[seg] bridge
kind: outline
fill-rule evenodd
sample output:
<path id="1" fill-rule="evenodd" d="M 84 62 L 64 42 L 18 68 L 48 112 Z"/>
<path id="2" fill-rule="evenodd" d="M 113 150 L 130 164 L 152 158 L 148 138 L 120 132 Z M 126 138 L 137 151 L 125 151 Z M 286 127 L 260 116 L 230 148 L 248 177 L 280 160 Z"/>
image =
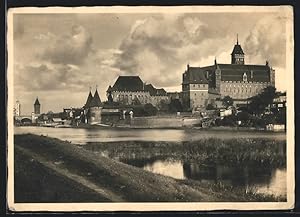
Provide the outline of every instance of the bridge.
<path id="1" fill-rule="evenodd" d="M 32 122 L 32 116 L 30 115 L 22 115 L 20 116 L 14 116 L 15 120 L 22 122 Z"/>

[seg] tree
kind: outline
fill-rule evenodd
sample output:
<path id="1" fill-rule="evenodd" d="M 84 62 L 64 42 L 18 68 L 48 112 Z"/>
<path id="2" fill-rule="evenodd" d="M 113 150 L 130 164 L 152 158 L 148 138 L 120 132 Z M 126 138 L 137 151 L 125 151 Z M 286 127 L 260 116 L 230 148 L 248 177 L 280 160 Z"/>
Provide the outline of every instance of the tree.
<path id="1" fill-rule="evenodd" d="M 208 104 L 206 108 L 206 110 L 213 110 L 214 108 L 215 107 L 211 104 Z"/>
<path id="2" fill-rule="evenodd" d="M 258 115 L 262 114 L 265 111 L 266 107 L 273 103 L 274 98 L 277 96 L 276 89 L 276 88 L 272 86 L 267 86 L 260 94 L 253 96 L 254 97 L 250 98 L 250 102 L 248 106 L 250 113 Z"/>
<path id="3" fill-rule="evenodd" d="M 146 117 L 147 116 L 152 116 L 156 115 L 158 110 L 156 110 L 158 109 L 151 104 L 152 103 L 148 103 L 144 105 L 144 109 Z"/>
<path id="4" fill-rule="evenodd" d="M 159 110 L 164 112 L 168 112 L 169 108 L 169 107 L 168 103 L 164 100 L 161 100 L 159 104 L 158 103 L 158 108 Z"/>
<path id="5" fill-rule="evenodd" d="M 226 108 L 233 105 L 233 100 L 230 96 L 226 96 L 222 99 L 222 103 Z"/>
<path id="6" fill-rule="evenodd" d="M 183 111 L 183 107 L 180 101 L 178 100 L 180 99 L 172 99 L 168 107 L 169 107 L 169 111 L 172 113 L 176 112 L 180 112 Z"/>

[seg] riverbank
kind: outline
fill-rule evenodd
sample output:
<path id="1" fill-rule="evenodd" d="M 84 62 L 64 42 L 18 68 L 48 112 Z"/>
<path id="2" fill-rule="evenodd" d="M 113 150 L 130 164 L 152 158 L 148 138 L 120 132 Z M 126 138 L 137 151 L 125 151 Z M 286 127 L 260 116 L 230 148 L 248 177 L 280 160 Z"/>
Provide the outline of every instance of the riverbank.
<path id="1" fill-rule="evenodd" d="M 15 135 L 15 198 L 16 202 L 103 202 L 107 201 L 128 202 L 156 202 L 187 201 L 207 202 L 211 201 L 215 202 L 220 201 L 285 201 L 286 198 L 270 196 L 235 190 L 231 192 L 225 191 L 226 187 L 217 185 L 214 186 L 196 181 L 188 180 L 180 180 L 156 174 L 104 157 L 100 156 L 93 152 L 85 149 L 81 146 L 57 139 L 29 134 Z"/>
<path id="2" fill-rule="evenodd" d="M 152 159 L 150 160 L 168 159 L 177 160 L 183 162 L 195 162 L 199 164 L 220 164 L 229 166 L 233 165 L 248 166 L 253 165 L 261 167 L 262 166 L 286 168 L 286 141 L 276 141 L 272 139 L 262 138 L 249 138 L 245 139 L 241 138 L 224 139 L 212 138 L 205 138 L 195 141 L 174 142 L 158 141 L 136 141 L 100 142 L 89 142 L 81 147 L 96 153 L 105 153 L 110 158 L 117 158 L 125 161 L 125 159 L 133 160 Z"/>

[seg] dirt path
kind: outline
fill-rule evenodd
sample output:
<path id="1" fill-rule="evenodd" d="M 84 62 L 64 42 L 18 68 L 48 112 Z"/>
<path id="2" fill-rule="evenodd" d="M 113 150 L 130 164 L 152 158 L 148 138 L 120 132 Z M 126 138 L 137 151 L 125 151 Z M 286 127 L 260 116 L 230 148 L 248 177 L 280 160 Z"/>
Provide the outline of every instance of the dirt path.
<path id="1" fill-rule="evenodd" d="M 21 152 L 29 158 L 41 164 L 45 167 L 51 170 L 52 170 L 58 174 L 79 184 L 97 193 L 111 201 L 120 201 L 120 202 L 124 201 L 121 196 L 117 195 L 113 192 L 107 189 L 105 189 L 97 184 L 90 181 L 84 177 L 76 174 L 69 170 L 65 167 L 61 166 L 57 166 L 55 162 L 47 160 L 47 159 L 36 154 L 31 151 L 27 150 L 16 145 L 15 149 Z"/>

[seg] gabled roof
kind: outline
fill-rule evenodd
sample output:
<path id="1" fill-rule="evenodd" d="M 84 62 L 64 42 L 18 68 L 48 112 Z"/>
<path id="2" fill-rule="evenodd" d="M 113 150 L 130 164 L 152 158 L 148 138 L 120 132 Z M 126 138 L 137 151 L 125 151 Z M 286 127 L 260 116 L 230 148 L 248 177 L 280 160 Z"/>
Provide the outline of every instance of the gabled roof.
<path id="1" fill-rule="evenodd" d="M 147 91 L 149 91 L 150 95 L 155 95 L 156 94 L 156 90 L 153 86 L 152 84 L 147 84 L 144 86 L 144 90 Z"/>
<path id="2" fill-rule="evenodd" d="M 244 54 L 243 50 L 239 44 L 238 43 L 234 46 L 233 50 L 231 54 Z"/>
<path id="3" fill-rule="evenodd" d="M 37 97 L 34 104 L 35 105 L 40 105 L 40 103 Z"/>
<path id="4" fill-rule="evenodd" d="M 224 81 L 243 81 L 243 76 L 245 72 L 247 76 L 247 81 L 258 82 L 269 82 L 270 80 L 270 70 L 269 66 L 265 65 L 250 65 L 230 64 L 218 64 L 218 66 L 221 70 L 221 80 Z"/>
<path id="5" fill-rule="evenodd" d="M 101 107 L 102 105 L 99 95 L 97 89 L 96 90 L 94 96 L 91 101 L 90 103 L 90 107 Z"/>
<path id="6" fill-rule="evenodd" d="M 82 107 L 86 108 L 90 107 L 91 102 L 93 98 L 91 91 L 90 91 L 86 102 L 84 106 Z"/>
<path id="7" fill-rule="evenodd" d="M 206 77 L 206 71 L 204 70 L 200 67 L 189 67 L 185 73 L 184 72 L 184 76 L 183 83 L 186 84 L 208 84 L 208 81 Z"/>
<path id="8" fill-rule="evenodd" d="M 156 95 L 163 96 L 167 95 L 167 91 L 166 93 L 165 89 L 161 88 L 157 89 L 156 90 Z"/>
<path id="9" fill-rule="evenodd" d="M 167 94 L 167 92 L 162 88 L 158 88 L 160 89 L 155 88 L 152 84 L 146 84 L 144 87 L 145 91 L 149 91 L 150 95 L 153 96 L 163 96 Z"/>
<path id="10" fill-rule="evenodd" d="M 114 85 L 113 84 L 112 90 L 119 91 L 141 91 L 144 89 L 143 86 L 144 85 L 142 80 L 141 80 L 139 76 L 119 76 L 117 80 Z"/>

